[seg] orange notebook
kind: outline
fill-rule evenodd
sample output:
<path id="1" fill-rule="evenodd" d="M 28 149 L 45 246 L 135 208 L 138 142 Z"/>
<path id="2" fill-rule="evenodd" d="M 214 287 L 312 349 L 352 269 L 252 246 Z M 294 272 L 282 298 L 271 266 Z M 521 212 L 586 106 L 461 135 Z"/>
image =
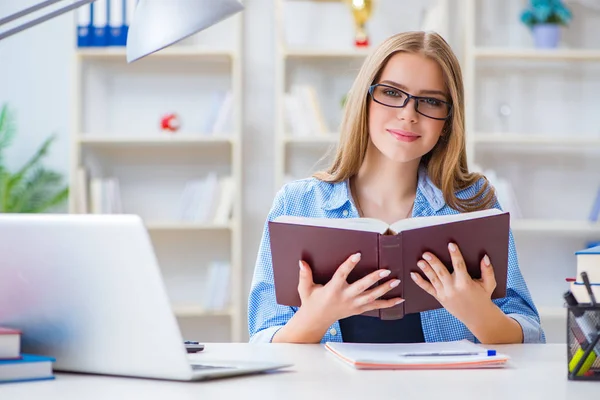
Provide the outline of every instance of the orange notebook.
<path id="1" fill-rule="evenodd" d="M 409 369 L 463 369 L 501 367 L 505 365 L 510 358 L 506 355 L 498 353 L 494 350 L 483 347 L 466 340 L 446 342 L 382 344 L 376 343 L 348 343 L 326 342 L 325 348 L 345 363 L 357 369 L 382 370 Z"/>

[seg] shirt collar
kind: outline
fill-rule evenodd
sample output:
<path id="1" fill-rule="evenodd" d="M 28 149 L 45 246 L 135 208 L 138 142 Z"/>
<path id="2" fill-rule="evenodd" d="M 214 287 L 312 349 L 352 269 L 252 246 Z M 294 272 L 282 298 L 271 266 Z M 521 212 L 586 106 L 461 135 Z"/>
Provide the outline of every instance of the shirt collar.
<path id="1" fill-rule="evenodd" d="M 433 184 L 427 173 L 426 167 L 421 165 L 418 171 L 418 175 L 417 198 L 419 198 L 419 192 L 426 199 L 432 209 L 437 212 L 445 205 L 444 199 L 442 191 Z M 332 184 L 332 189 L 325 197 L 323 205 L 323 210 L 334 210 L 343 206 L 348 202 L 350 202 L 350 194 L 348 180 Z"/>

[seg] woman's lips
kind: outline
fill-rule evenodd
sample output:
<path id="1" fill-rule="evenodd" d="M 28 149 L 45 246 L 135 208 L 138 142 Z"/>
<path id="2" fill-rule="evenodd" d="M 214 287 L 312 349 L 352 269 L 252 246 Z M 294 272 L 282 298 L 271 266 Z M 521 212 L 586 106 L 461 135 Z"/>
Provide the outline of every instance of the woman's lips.
<path id="1" fill-rule="evenodd" d="M 420 136 L 414 133 L 401 130 L 397 130 L 387 129 L 387 132 L 391 134 L 394 138 L 400 141 L 407 142 L 412 142 L 420 138 Z"/>

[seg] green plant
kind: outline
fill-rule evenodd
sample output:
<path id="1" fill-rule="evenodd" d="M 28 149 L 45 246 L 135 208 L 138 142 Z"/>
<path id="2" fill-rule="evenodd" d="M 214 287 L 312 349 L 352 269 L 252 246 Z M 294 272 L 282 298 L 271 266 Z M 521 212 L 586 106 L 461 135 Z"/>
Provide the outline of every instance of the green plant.
<path id="1" fill-rule="evenodd" d="M 8 105 L 4 104 L 0 111 L 0 213 L 40 213 L 62 204 L 68 197 L 69 191 L 68 186 L 63 185 L 63 176 L 57 172 L 44 168 L 41 164 L 43 158 L 47 155 L 51 145 L 55 139 L 54 135 L 48 137 L 29 160 L 16 172 L 11 172 L 5 164 L 4 159 L 4 152 L 11 144 L 16 133 L 16 125 L 14 119 L 9 110 Z"/>
<path id="2" fill-rule="evenodd" d="M 528 9 L 524 10 L 521 16 L 521 21 L 530 28 L 538 24 L 553 24 L 566 25 L 571 21 L 572 15 L 570 10 L 563 4 L 561 0 L 530 0 Z"/>

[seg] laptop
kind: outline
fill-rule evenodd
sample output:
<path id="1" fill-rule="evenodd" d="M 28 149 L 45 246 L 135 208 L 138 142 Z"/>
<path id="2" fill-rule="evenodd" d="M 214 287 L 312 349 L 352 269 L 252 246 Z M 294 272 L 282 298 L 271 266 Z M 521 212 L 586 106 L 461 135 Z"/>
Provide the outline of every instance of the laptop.
<path id="1" fill-rule="evenodd" d="M 292 365 L 285 363 L 255 360 L 223 361 L 213 358 L 203 361 L 209 354 L 189 356 L 169 300 L 150 238 L 140 217 L 131 215 L 31 214 L 0 214 L 0 325 L 22 330 L 22 352 L 55 357 L 54 371 L 59 371 L 189 381 L 236 376 L 276 370 Z"/>

